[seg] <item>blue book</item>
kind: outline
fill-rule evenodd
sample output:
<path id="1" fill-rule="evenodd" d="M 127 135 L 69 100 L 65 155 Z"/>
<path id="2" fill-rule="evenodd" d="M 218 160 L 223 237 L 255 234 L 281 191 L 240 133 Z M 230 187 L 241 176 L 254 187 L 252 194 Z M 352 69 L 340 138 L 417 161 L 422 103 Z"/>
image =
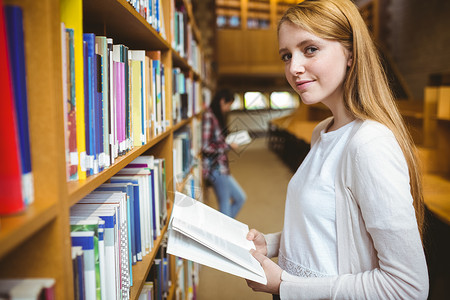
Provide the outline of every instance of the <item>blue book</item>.
<path id="1" fill-rule="evenodd" d="M 85 291 L 86 299 L 96 299 L 96 279 L 95 264 L 94 241 L 94 231 L 79 231 L 77 232 L 71 232 L 72 246 L 81 246 L 83 251 L 83 257 L 85 284 Z"/>
<path id="2" fill-rule="evenodd" d="M 157 223 L 159 219 L 159 216 L 157 216 L 156 204 L 155 193 L 155 174 L 153 170 L 151 170 L 151 178 L 150 183 L 151 195 L 152 213 L 153 233 L 153 239 L 156 240 L 158 236 Z"/>
<path id="3" fill-rule="evenodd" d="M 24 42 L 23 17 L 22 8 L 18 6 L 5 5 L 4 10 L 7 38 L 7 42 L 9 50 L 9 56 L 11 73 L 14 95 L 15 108 L 18 132 L 21 163 L 22 179 L 22 192 L 25 204 L 34 202 L 34 192 L 31 161 L 28 117 L 27 88 L 26 75 Z"/>
<path id="4" fill-rule="evenodd" d="M 94 174 L 93 169 L 93 151 L 91 143 L 91 137 L 92 133 L 91 128 L 91 122 L 89 117 L 90 115 L 90 105 L 89 101 L 90 97 L 90 86 L 89 82 L 90 66 L 90 60 L 88 57 L 88 47 L 87 42 L 83 41 L 83 46 L 84 68 L 84 94 L 85 108 L 84 112 L 85 116 L 85 132 L 86 154 L 86 175 L 89 176 Z"/>
<path id="5" fill-rule="evenodd" d="M 154 118 L 153 123 L 154 121 L 153 128 L 153 135 L 155 135 L 160 133 L 159 125 L 160 127 L 159 120 L 159 115 L 160 113 L 158 109 L 158 102 L 159 104 L 158 98 L 157 77 L 159 67 L 159 61 L 157 60 L 152 60 L 152 77 L 153 93 L 153 110 Z"/>
<path id="6" fill-rule="evenodd" d="M 84 255 L 81 246 L 72 246 L 72 250 L 75 256 L 74 267 L 73 265 L 74 271 L 74 279 L 75 299 L 78 300 L 84 300 L 85 298 L 85 289 L 84 266 Z"/>
<path id="7" fill-rule="evenodd" d="M 155 13 L 156 25 L 155 23 L 156 27 L 155 28 L 157 32 L 160 32 L 160 11 L 159 4 L 160 6 L 159 0 L 155 0 Z"/>
<path id="8" fill-rule="evenodd" d="M 165 105 L 166 105 L 165 86 L 165 71 L 164 66 L 161 62 L 160 64 L 160 68 L 161 86 L 160 91 L 161 97 L 160 95 L 161 101 L 161 119 L 163 131 L 165 131 L 167 126 L 166 121 L 166 114 L 165 109 L 166 111 Z"/>
<path id="9" fill-rule="evenodd" d="M 133 186 L 133 198 L 134 202 L 133 203 L 132 210 L 134 210 L 133 214 L 134 218 L 134 238 L 135 245 L 136 261 L 142 261 L 142 250 L 141 231 L 140 208 L 140 203 L 139 184 L 138 180 L 126 179 L 119 177 L 113 177 L 110 179 L 111 183 L 131 183 Z"/>
<path id="10" fill-rule="evenodd" d="M 86 146 L 89 158 L 89 167 L 91 170 L 91 175 L 99 173 L 98 164 L 98 147 L 95 146 L 98 141 L 97 134 L 96 122 L 97 108 L 96 104 L 97 94 L 96 90 L 97 72 L 97 58 L 95 52 L 95 34 L 89 33 L 85 33 L 83 36 L 83 40 L 86 44 L 85 63 L 85 70 L 87 69 L 85 81 L 85 91 L 87 89 L 87 98 L 85 98 L 85 111 L 86 129 L 89 133 L 89 140 L 86 135 Z"/>

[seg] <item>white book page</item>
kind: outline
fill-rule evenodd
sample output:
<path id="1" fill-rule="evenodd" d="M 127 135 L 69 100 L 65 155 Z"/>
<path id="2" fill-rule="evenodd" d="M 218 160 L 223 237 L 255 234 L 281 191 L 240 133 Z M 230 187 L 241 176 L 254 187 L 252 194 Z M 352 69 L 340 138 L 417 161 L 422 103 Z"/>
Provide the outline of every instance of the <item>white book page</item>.
<path id="1" fill-rule="evenodd" d="M 230 133 L 226 138 L 226 143 L 228 144 L 235 143 L 239 145 L 244 145 L 250 143 L 252 140 L 247 130 L 241 130 L 239 131 Z"/>
<path id="2" fill-rule="evenodd" d="M 167 253 L 189 260 L 193 261 L 212 268 L 237 276 L 251 280 L 263 284 L 268 284 L 264 272 L 262 276 L 248 270 L 208 248 L 184 235 L 173 230 L 168 230 L 168 240 Z"/>
<path id="3" fill-rule="evenodd" d="M 264 277 L 264 272 L 260 264 L 250 253 L 250 249 L 255 249 L 254 243 L 245 238 L 249 230 L 247 225 L 227 216 L 220 212 L 208 206 L 185 195 L 177 192 L 175 196 L 175 203 L 172 215 L 171 225 L 173 229 L 196 241 L 238 264 L 259 275 Z"/>

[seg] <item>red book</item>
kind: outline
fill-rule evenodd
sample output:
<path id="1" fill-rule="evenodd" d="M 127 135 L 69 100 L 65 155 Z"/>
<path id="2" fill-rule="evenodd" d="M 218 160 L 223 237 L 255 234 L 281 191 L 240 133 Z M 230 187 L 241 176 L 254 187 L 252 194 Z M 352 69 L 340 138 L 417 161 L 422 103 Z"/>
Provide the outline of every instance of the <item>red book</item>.
<path id="1" fill-rule="evenodd" d="M 19 146 L 18 142 L 16 117 L 14 109 L 14 98 L 12 87 L 12 80 L 10 70 L 10 65 L 8 55 L 7 42 L 4 13 L 3 8 L 3 0 L 0 0 L 0 66 L 0 91 L 2 91 L 2 101 L 0 101 L 0 140 L 2 144 L 0 151 L 1 162 L 0 167 L 0 215 L 12 214 L 22 211 L 25 207 L 22 196 L 21 179 L 21 168 L 19 154 Z"/>

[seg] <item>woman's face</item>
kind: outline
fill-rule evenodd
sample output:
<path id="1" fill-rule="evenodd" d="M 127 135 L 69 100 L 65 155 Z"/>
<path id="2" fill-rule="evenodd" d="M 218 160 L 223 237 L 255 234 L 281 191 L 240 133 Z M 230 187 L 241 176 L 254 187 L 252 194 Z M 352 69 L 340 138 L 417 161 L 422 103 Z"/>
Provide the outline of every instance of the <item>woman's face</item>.
<path id="1" fill-rule="evenodd" d="M 285 22 L 281 24 L 279 32 L 279 53 L 281 58 L 285 63 L 285 75 L 292 88 L 298 93 L 305 104 L 313 104 L 321 102 L 331 108 L 339 103 L 343 103 L 343 84 L 347 69 L 351 64 L 351 53 L 342 46 L 339 42 L 330 40 L 323 39 L 309 32 L 304 30 L 290 22 Z"/>
<path id="2" fill-rule="evenodd" d="M 230 111 L 231 109 L 231 107 L 233 103 L 233 101 L 228 102 L 227 103 L 223 97 L 220 101 L 220 104 L 222 113 L 226 113 Z"/>

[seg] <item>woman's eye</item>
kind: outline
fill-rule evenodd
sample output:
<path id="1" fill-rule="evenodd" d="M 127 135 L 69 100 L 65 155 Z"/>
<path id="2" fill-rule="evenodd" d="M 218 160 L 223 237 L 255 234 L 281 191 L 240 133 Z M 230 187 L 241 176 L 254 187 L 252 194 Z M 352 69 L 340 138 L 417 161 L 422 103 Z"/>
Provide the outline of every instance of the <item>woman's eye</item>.
<path id="1" fill-rule="evenodd" d="M 289 61 L 291 59 L 292 55 L 290 54 L 284 54 L 281 56 L 281 60 L 285 62 Z"/>
<path id="2" fill-rule="evenodd" d="M 315 47 L 310 46 L 312 47 L 308 47 L 305 49 L 305 53 L 307 54 L 311 54 L 310 55 L 315 53 L 318 49 L 319 48 Z"/>

